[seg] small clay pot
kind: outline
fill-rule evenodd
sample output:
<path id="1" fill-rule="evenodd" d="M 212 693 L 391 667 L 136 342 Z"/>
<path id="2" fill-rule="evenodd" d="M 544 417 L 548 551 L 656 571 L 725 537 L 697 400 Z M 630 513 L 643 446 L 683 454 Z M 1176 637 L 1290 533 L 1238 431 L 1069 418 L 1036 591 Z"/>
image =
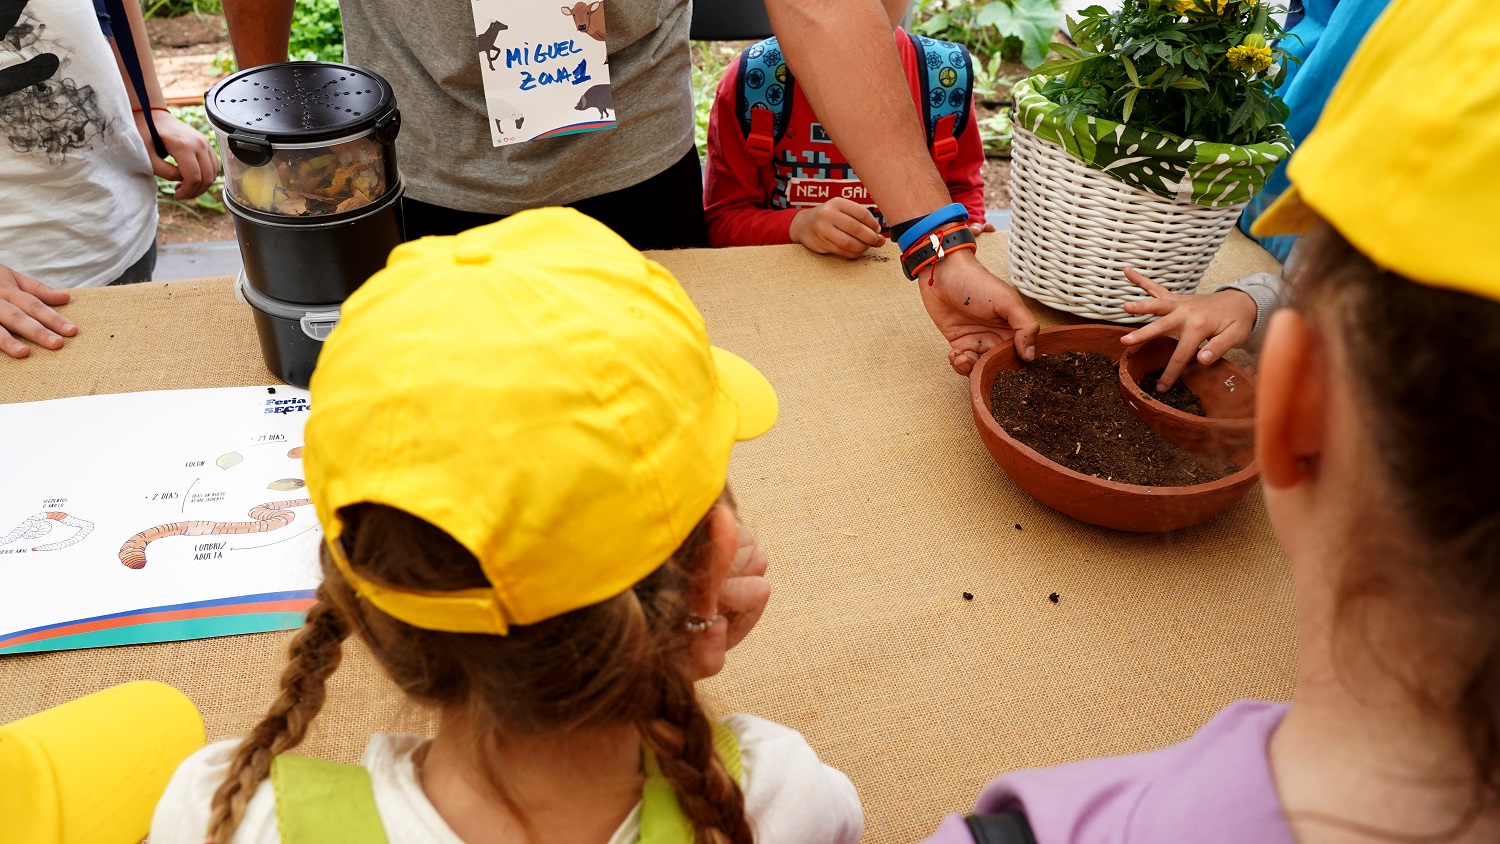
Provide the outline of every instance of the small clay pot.
<path id="1" fill-rule="evenodd" d="M 1128 347 L 1120 361 L 1119 373 L 1122 395 L 1137 416 L 1162 436 L 1195 452 L 1226 456 L 1254 447 L 1255 382 L 1251 374 L 1223 358 L 1205 367 L 1195 361 L 1189 363 L 1179 378 L 1201 400 L 1206 416 L 1199 416 L 1175 409 L 1149 396 L 1139 385 L 1147 373 L 1165 367 L 1178 343 L 1172 337 L 1159 337 L 1139 346 Z"/>
<path id="2" fill-rule="evenodd" d="M 1082 474 L 1051 461 L 1010 436 L 994 419 L 989 400 L 994 380 L 1001 371 L 1023 366 L 1012 345 L 1006 342 L 990 350 L 978 362 L 970 375 L 971 407 L 981 439 L 1000 467 L 1023 489 L 1043 503 L 1080 521 L 1117 530 L 1136 532 L 1164 532 L 1202 523 L 1236 503 L 1256 482 L 1259 470 L 1251 448 L 1245 448 L 1228 456 L 1243 469 L 1229 476 L 1209 483 L 1175 487 L 1152 487 L 1119 483 Z M 1125 349 L 1118 339 L 1131 329 L 1111 326 L 1085 325 L 1044 329 L 1036 340 L 1037 355 L 1074 351 L 1098 352 L 1118 361 Z M 1162 431 L 1162 436 L 1192 450 L 1191 446 Z"/>

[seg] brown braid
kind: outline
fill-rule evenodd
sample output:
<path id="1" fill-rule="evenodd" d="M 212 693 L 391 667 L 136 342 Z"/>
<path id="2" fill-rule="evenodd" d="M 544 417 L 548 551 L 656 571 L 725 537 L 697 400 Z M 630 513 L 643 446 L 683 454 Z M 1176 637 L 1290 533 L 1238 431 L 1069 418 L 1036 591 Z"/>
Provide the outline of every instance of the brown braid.
<path id="1" fill-rule="evenodd" d="M 742 790 L 714 750 L 712 725 L 699 704 L 692 684 L 679 670 L 667 671 L 662 681 L 659 716 L 639 726 L 645 744 L 656 754 L 662 773 L 671 786 L 685 815 L 694 827 L 698 844 L 753 844 L 753 837 L 745 811 Z"/>
<path id="2" fill-rule="evenodd" d="M 237 749 L 224 781 L 213 796 L 207 841 L 228 844 L 242 821 L 247 805 L 268 773 L 275 756 L 297 746 L 304 738 L 308 727 L 323 706 L 326 695 L 326 680 L 339 665 L 342 655 L 342 643 L 349 633 L 348 625 L 329 599 L 327 581 L 319 588 L 316 602 L 308 612 L 303 626 L 290 643 L 287 664 L 280 678 L 280 692 L 266 714 Z"/>

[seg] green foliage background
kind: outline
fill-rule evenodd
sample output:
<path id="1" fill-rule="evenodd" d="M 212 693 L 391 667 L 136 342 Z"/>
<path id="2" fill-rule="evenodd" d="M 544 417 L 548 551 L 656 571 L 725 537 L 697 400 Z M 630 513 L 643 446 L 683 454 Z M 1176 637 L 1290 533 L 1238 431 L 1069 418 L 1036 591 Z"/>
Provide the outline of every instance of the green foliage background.
<path id="1" fill-rule="evenodd" d="M 1252 44 L 1265 45 L 1284 34 L 1264 0 L 1198 0 L 1202 5 L 1183 14 L 1173 0 L 1125 0 L 1122 9 L 1114 14 L 1097 5 L 1084 10 L 1068 24 L 1076 48 L 1063 44 L 1051 45 L 1060 58 L 1041 65 L 1036 72 L 1051 76 L 1039 93 L 1063 107 L 1057 114 L 1063 122 L 1081 116 L 1096 116 L 1176 137 L 1246 145 L 1267 140 L 1267 128 L 1285 120 L 1289 110 L 1274 92 L 1281 77 L 1271 72 L 1251 76 L 1231 65 L 1227 53 L 1250 39 Z M 1270 47 L 1272 70 L 1292 59 L 1284 50 Z"/>

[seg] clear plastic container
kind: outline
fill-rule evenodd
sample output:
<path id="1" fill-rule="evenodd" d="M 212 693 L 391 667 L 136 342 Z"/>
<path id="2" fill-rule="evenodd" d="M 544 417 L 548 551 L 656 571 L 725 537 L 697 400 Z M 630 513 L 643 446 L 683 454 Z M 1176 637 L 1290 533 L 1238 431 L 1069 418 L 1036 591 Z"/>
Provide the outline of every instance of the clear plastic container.
<path id="1" fill-rule="evenodd" d="M 270 162 L 259 166 L 250 166 L 235 155 L 226 155 L 226 189 L 233 200 L 252 211 L 289 217 L 323 216 L 356 210 L 384 196 L 391 189 L 386 146 L 376 139 L 372 130 L 338 141 L 298 144 L 270 143 Z M 220 129 L 218 135 L 221 149 L 230 150 L 230 138 Z"/>

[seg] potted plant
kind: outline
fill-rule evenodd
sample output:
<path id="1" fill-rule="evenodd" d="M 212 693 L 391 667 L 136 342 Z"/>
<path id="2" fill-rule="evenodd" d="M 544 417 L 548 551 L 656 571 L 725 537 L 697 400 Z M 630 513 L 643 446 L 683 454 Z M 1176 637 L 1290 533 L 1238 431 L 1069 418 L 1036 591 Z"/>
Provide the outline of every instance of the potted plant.
<path id="1" fill-rule="evenodd" d="M 1054 42 L 1055 57 L 1016 85 L 1012 181 L 1013 211 L 1010 251 L 1013 279 L 1021 290 L 1053 307 L 1114 322 L 1141 322 L 1150 317 L 1128 315 L 1119 305 L 1145 295 L 1122 277 L 1124 267 L 1134 267 L 1175 292 L 1191 292 L 1248 201 L 1293 148 L 1282 125 L 1288 109 L 1275 94 L 1290 55 L 1273 44 L 1283 33 L 1265 0 L 1125 0 L 1118 13 L 1094 5 L 1067 22 L 1074 46 Z"/>

